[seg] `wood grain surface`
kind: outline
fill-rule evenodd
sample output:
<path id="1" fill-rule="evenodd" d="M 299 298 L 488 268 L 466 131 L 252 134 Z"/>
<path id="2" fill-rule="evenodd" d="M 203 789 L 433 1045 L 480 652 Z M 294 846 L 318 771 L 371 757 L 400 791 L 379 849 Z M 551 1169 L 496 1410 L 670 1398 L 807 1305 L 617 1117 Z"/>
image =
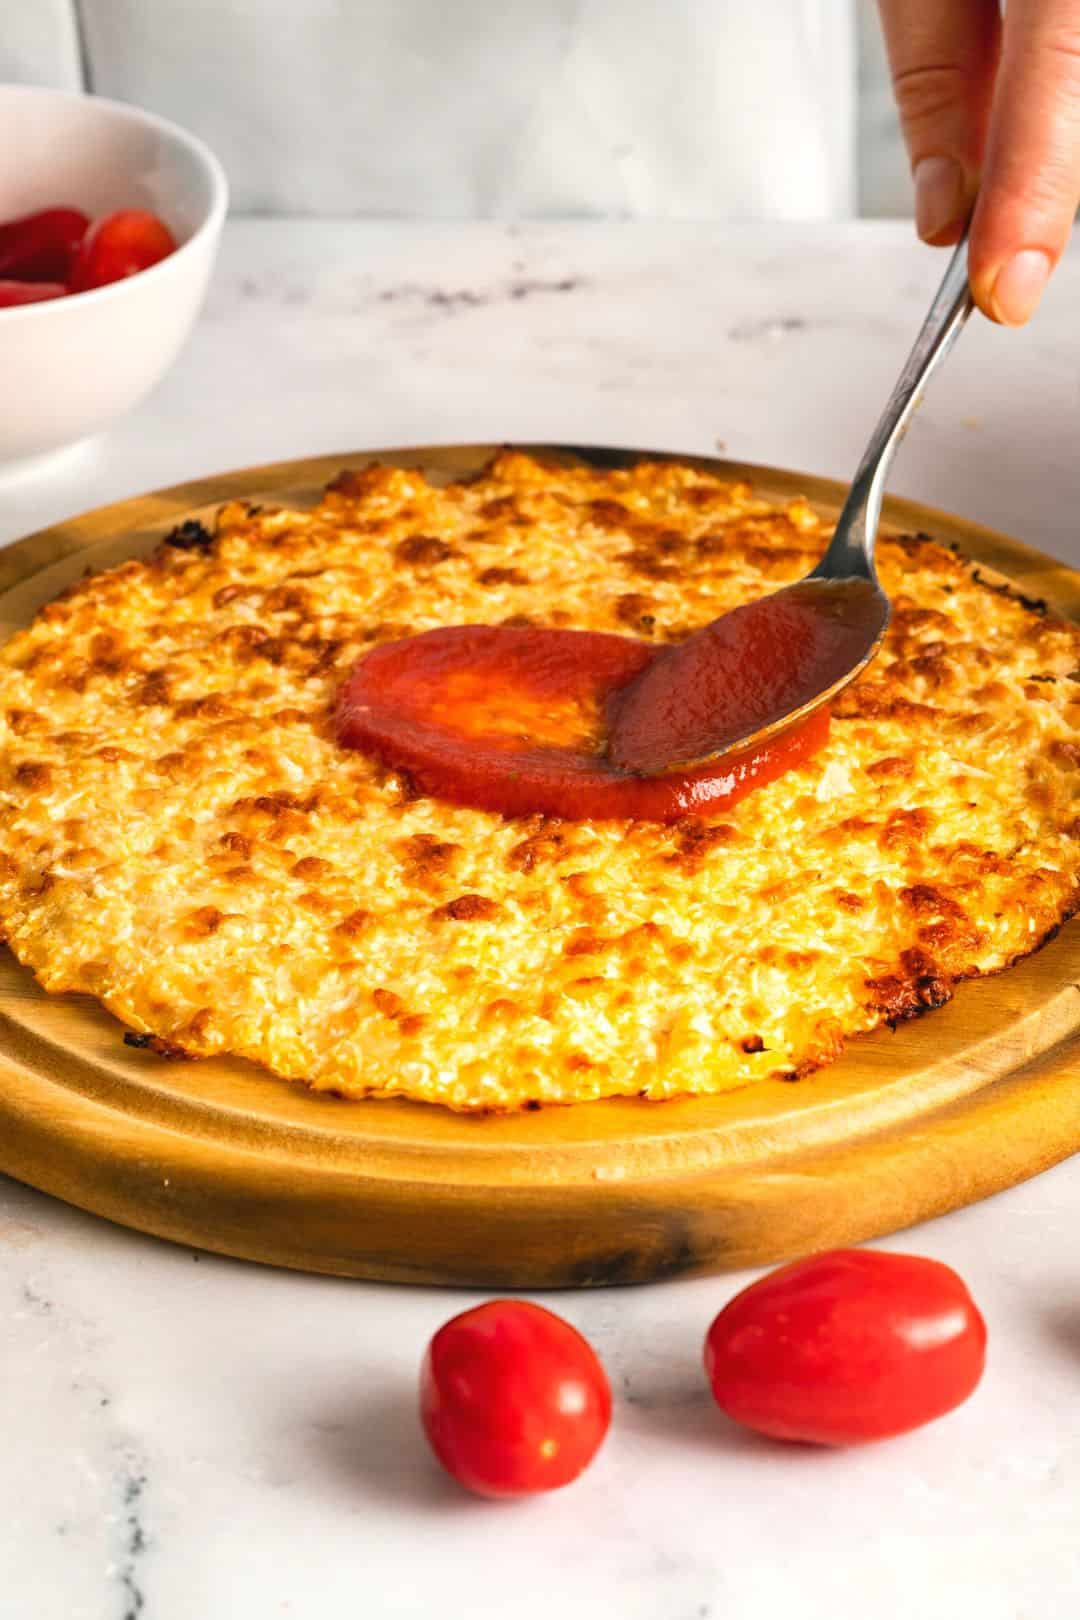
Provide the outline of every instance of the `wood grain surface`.
<path id="1" fill-rule="evenodd" d="M 658 1103 L 618 1100 L 502 1117 L 470 1117 L 403 1101 L 344 1102 L 295 1087 L 239 1060 L 171 1064 L 123 1046 L 121 1025 L 85 997 L 46 996 L 6 952 L 0 954 L 0 1170 L 88 1210 L 164 1238 L 252 1260 L 347 1276 L 504 1289 L 616 1284 L 760 1263 L 882 1234 L 986 1196 L 1052 1164 L 1080 1147 L 1080 924 L 1071 924 L 1041 952 L 1003 975 L 962 986 L 951 1003 L 920 1022 L 853 1041 L 841 1061 L 800 1083 L 769 1082 L 715 1098 Z M 120 503 L 55 526 L 0 553 L 0 635 L 21 624 L 77 575 L 147 551 L 175 521 L 235 497 L 306 502 L 341 468 L 381 459 L 447 479 L 480 468 L 494 447 L 468 446 L 349 453 L 225 474 Z M 1080 575 L 1004 536 L 909 502 L 891 500 L 884 515 L 888 527 L 924 530 L 1012 577 L 1022 589 L 1080 620 Z M 724 476 L 748 478 L 768 497 L 805 496 L 834 516 L 845 492 L 837 483 L 768 468 L 684 457 Z M 542 454 L 616 464 L 630 452 L 525 446 Z"/>

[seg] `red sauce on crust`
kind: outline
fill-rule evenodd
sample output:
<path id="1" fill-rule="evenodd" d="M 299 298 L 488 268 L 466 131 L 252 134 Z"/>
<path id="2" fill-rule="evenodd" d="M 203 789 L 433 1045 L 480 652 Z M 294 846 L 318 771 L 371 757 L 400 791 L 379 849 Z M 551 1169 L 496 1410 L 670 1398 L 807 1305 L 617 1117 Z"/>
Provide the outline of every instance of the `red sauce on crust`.
<path id="1" fill-rule="evenodd" d="M 828 689 L 856 663 L 880 617 L 879 599 L 872 586 L 862 581 L 806 581 L 746 603 L 718 618 L 684 642 L 661 653 L 612 705 L 609 750 L 611 761 L 624 771 L 650 776 L 692 766 L 762 728 L 778 722 Z"/>
<path id="2" fill-rule="evenodd" d="M 523 627 L 467 625 L 438 629 L 379 646 L 358 661 L 339 693 L 335 718 L 338 741 L 406 772 L 422 791 L 445 800 L 513 816 L 541 813 L 568 819 L 636 819 L 670 823 L 688 815 L 711 816 L 815 753 L 828 737 L 828 715 L 822 710 L 797 728 L 743 755 L 661 776 L 646 776 L 621 768 L 608 757 L 608 710 L 619 693 L 671 652 L 621 635 Z"/>

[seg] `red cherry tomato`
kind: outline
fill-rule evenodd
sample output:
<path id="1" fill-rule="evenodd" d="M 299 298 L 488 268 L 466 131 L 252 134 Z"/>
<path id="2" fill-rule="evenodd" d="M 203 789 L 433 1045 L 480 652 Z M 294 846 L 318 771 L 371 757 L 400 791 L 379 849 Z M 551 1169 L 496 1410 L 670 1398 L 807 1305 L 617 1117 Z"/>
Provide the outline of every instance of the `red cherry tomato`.
<path id="1" fill-rule="evenodd" d="M 578 1332 L 559 1316 L 526 1301 L 500 1300 L 481 1305 L 450 1320 L 433 1336 L 421 1372 L 421 1419 L 432 1448 L 445 1469 L 466 1488 L 488 1497 L 517 1497 L 561 1487 L 579 1476 L 598 1450 L 610 1423 L 611 1397 L 606 1375 L 592 1348 Z"/>
<path id="2" fill-rule="evenodd" d="M 706 1334 L 705 1366 L 717 1404 L 735 1421 L 776 1438 L 836 1446 L 884 1438 L 918 1427 L 958 1406 L 975 1390 L 984 1369 L 986 1325 L 961 1279 L 948 1267 L 930 1259 L 869 1250 L 836 1250 L 781 1268 L 742 1291 L 719 1313 Z"/>
<path id="3" fill-rule="evenodd" d="M 29 304 L 65 296 L 68 290 L 63 284 L 51 282 L 29 282 L 18 280 L 0 280 L 0 308 Z"/>
<path id="4" fill-rule="evenodd" d="M 84 240 L 72 268 L 69 283 L 71 292 L 80 292 L 115 282 L 149 268 L 175 251 L 177 243 L 166 225 L 156 215 L 138 210 L 124 210 L 109 215 L 94 226 Z"/>
<path id="5" fill-rule="evenodd" d="M 67 281 L 75 256 L 89 225 L 88 217 L 77 209 L 49 208 L 0 224 L 0 277 L 35 282 Z"/>

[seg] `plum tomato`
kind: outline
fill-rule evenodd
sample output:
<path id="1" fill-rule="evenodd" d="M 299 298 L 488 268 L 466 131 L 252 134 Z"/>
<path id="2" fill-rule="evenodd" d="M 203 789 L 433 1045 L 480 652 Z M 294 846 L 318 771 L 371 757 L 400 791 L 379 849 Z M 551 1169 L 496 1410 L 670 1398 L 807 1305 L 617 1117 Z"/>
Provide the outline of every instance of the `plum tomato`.
<path id="1" fill-rule="evenodd" d="M 562 1487 L 582 1474 L 603 1441 L 611 1419 L 611 1396 L 607 1377 L 592 1347 L 570 1324 L 552 1312 L 526 1301 L 494 1300 L 452 1318 L 433 1336 L 421 1370 L 421 1421 L 433 1451 L 444 1468 L 464 1487 L 484 1497 L 518 1497 Z"/>
<path id="2" fill-rule="evenodd" d="M 945 1265 L 927 1258 L 868 1250 L 836 1250 L 780 1268 L 737 1294 L 711 1323 L 705 1342 L 705 1367 L 717 1405 L 734 1421 L 775 1438 L 831 1446 L 855 1444 L 900 1434 L 935 1419 L 962 1403 L 975 1390 L 984 1369 L 987 1329 L 961 1277 Z"/>
<path id="3" fill-rule="evenodd" d="M 34 282 L 0 279 L 0 308 L 19 306 L 53 299 L 65 296 L 68 291 L 63 284 L 52 282 Z"/>
<path id="4" fill-rule="evenodd" d="M 80 292 L 103 286 L 135 274 L 152 266 L 176 251 L 177 243 L 166 225 L 154 214 L 139 210 L 123 210 L 107 216 L 93 226 L 83 241 L 71 271 L 69 287 L 72 292 Z"/>
<path id="5" fill-rule="evenodd" d="M 0 278 L 34 282 L 67 282 L 75 256 L 89 226 L 88 217 L 76 208 L 56 207 L 38 211 L 0 224 Z"/>

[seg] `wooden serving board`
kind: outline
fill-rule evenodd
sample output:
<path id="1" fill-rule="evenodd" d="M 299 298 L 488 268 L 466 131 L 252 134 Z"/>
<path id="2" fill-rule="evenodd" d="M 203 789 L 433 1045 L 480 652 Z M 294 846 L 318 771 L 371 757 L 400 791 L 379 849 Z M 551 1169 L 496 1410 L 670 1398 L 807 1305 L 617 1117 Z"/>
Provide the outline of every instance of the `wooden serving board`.
<path id="1" fill-rule="evenodd" d="M 712 1099 L 668 1102 L 610 1101 L 504 1117 L 467 1117 L 405 1101 L 344 1102 L 285 1083 L 240 1060 L 169 1064 L 124 1046 L 117 1022 L 85 997 L 46 996 L 6 952 L 0 952 L 0 1169 L 87 1210 L 168 1239 L 258 1261 L 354 1277 L 501 1288 L 634 1283 L 687 1271 L 746 1266 L 882 1234 L 980 1198 L 1033 1174 L 1080 1148 L 1080 925 L 1073 923 L 1041 952 L 1001 976 L 961 987 L 952 1003 L 921 1022 L 855 1040 L 841 1061 L 799 1085 L 768 1082 Z M 5 635 L 82 572 L 146 551 L 178 519 L 233 497 L 309 501 L 339 468 L 381 459 L 450 478 L 480 467 L 494 447 L 469 446 L 333 456 L 229 473 L 115 505 L 61 524 L 0 552 L 0 635 Z M 1080 620 L 1080 575 L 1002 536 L 906 501 L 891 500 L 885 514 L 889 527 L 925 530 L 1011 576 L 1025 592 Z M 845 492 L 839 484 L 772 469 L 708 461 L 720 475 L 750 479 L 767 496 L 803 494 L 834 516 Z M 614 465 L 626 452 L 539 449 Z"/>

